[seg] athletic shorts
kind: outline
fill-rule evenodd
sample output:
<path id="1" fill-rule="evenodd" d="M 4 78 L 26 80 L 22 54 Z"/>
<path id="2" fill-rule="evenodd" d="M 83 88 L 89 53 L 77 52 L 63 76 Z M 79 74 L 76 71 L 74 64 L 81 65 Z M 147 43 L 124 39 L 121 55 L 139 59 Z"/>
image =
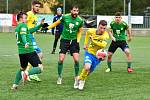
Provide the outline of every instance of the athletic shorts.
<path id="1" fill-rule="evenodd" d="M 32 42 L 33 47 L 36 53 L 40 53 L 41 51 L 41 50 L 37 45 L 36 41 L 32 34 L 30 34 L 30 38 Z"/>
<path id="2" fill-rule="evenodd" d="M 89 53 L 86 51 L 84 55 L 84 65 L 88 63 L 91 64 L 90 71 L 90 73 L 94 71 L 97 66 L 101 61 L 94 55 Z"/>
<path id="3" fill-rule="evenodd" d="M 79 53 L 80 49 L 79 43 L 77 43 L 77 39 L 73 40 L 69 40 L 61 39 L 60 42 L 60 52 L 59 53 L 67 54 L 65 53 L 69 51 L 70 51 L 71 57 L 73 54 L 74 53 Z"/>
<path id="4" fill-rule="evenodd" d="M 36 52 L 34 50 L 34 52 L 23 54 L 19 54 L 20 62 L 20 64 L 22 68 L 26 68 L 29 62 L 33 67 L 37 67 L 39 65 L 37 64 L 42 64 Z"/>
<path id="5" fill-rule="evenodd" d="M 109 47 L 108 52 L 110 52 L 114 53 L 117 49 L 118 47 L 122 49 L 123 52 L 126 48 L 130 48 L 129 47 L 126 41 L 115 41 L 117 42 L 112 41 Z"/>

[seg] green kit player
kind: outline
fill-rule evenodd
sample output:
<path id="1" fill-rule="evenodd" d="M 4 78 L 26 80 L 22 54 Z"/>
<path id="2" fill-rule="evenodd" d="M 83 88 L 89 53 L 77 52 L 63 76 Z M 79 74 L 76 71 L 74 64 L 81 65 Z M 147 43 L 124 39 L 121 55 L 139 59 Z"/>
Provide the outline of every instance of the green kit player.
<path id="1" fill-rule="evenodd" d="M 39 29 L 42 25 L 42 24 L 34 28 L 30 29 L 30 31 L 28 29 L 26 23 L 27 19 L 27 15 L 24 13 L 20 12 L 17 16 L 18 24 L 15 30 L 17 42 L 19 54 L 20 62 L 20 67 L 17 71 L 16 73 L 16 77 L 12 87 L 11 89 L 14 90 L 16 90 L 21 79 L 22 79 L 24 83 L 27 79 L 28 75 L 37 74 L 41 73 L 43 69 L 43 66 L 37 54 L 34 50 L 33 45 L 30 38 L 30 32 L 34 32 L 35 31 Z M 28 64 L 28 62 L 34 67 L 28 71 L 25 71 L 26 68 Z M 44 22 L 43 20 L 42 23 Z"/>
<path id="2" fill-rule="evenodd" d="M 71 56 L 73 56 L 74 64 L 75 74 L 75 78 L 74 89 L 77 85 L 77 78 L 79 70 L 79 50 L 80 52 L 79 42 L 80 40 L 83 27 L 83 20 L 82 18 L 78 16 L 79 10 L 80 9 L 76 6 L 73 6 L 70 10 L 71 13 L 63 15 L 61 18 L 54 23 L 49 26 L 48 29 L 50 29 L 60 24 L 61 23 L 62 23 L 64 27 L 63 28 L 62 35 L 61 33 L 60 48 L 59 56 L 58 67 L 58 77 L 57 84 L 62 84 L 62 76 L 63 62 L 65 58 L 66 53 L 69 49 Z"/>
<path id="3" fill-rule="evenodd" d="M 131 31 L 129 27 L 125 22 L 120 19 L 122 19 L 120 11 L 119 13 L 118 11 L 115 15 L 115 21 L 112 21 L 110 25 L 110 29 L 109 33 L 112 40 L 112 41 L 109 47 L 108 52 L 108 59 L 107 61 L 108 67 L 106 71 L 106 72 L 110 72 L 112 70 L 111 66 L 112 60 L 112 56 L 115 52 L 118 49 L 116 48 L 121 48 L 124 53 L 126 54 L 127 60 L 127 71 L 129 72 L 133 72 L 133 69 L 131 68 L 132 66 L 131 67 L 132 61 L 132 57 L 130 53 L 129 47 L 126 41 L 127 39 L 126 39 L 128 35 L 128 41 L 129 43 L 131 40 Z M 126 33 L 127 30 L 127 35 Z"/>

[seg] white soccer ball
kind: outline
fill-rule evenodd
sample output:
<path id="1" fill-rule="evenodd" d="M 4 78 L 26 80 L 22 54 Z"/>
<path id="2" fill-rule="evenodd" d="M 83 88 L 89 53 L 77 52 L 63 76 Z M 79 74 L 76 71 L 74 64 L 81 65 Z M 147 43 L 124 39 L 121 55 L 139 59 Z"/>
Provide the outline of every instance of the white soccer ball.
<path id="1" fill-rule="evenodd" d="M 105 59 L 107 56 L 107 51 L 103 49 L 99 49 L 96 53 L 96 57 L 99 59 L 105 60 Z"/>

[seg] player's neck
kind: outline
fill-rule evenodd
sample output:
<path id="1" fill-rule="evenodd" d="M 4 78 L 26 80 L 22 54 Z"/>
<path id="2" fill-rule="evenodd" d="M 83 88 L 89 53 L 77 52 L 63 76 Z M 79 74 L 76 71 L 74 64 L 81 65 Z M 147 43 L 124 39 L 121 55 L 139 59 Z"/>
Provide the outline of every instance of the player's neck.
<path id="1" fill-rule="evenodd" d="M 96 35 L 99 35 L 104 34 L 98 30 L 96 30 Z"/>
<path id="2" fill-rule="evenodd" d="M 23 21 L 19 21 L 18 24 L 23 23 L 25 23 Z"/>
<path id="3" fill-rule="evenodd" d="M 31 12 L 34 14 L 36 14 L 36 13 L 32 8 Z"/>

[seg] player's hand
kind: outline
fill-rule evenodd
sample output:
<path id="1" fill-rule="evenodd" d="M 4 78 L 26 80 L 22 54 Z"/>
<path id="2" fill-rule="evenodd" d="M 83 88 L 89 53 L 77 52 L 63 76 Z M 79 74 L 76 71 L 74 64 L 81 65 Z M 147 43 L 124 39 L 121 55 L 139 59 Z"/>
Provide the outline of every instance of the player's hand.
<path id="1" fill-rule="evenodd" d="M 130 36 L 127 41 L 130 42 L 131 42 L 132 38 Z"/>
<path id="2" fill-rule="evenodd" d="M 45 20 L 45 19 L 44 17 L 41 21 L 41 24 L 44 24 Z"/>
<path id="3" fill-rule="evenodd" d="M 84 45 L 83 49 L 86 50 L 87 50 L 88 46 L 89 45 Z"/>
<path id="4" fill-rule="evenodd" d="M 29 47 L 28 43 L 26 43 L 24 47 L 27 48 Z"/>

